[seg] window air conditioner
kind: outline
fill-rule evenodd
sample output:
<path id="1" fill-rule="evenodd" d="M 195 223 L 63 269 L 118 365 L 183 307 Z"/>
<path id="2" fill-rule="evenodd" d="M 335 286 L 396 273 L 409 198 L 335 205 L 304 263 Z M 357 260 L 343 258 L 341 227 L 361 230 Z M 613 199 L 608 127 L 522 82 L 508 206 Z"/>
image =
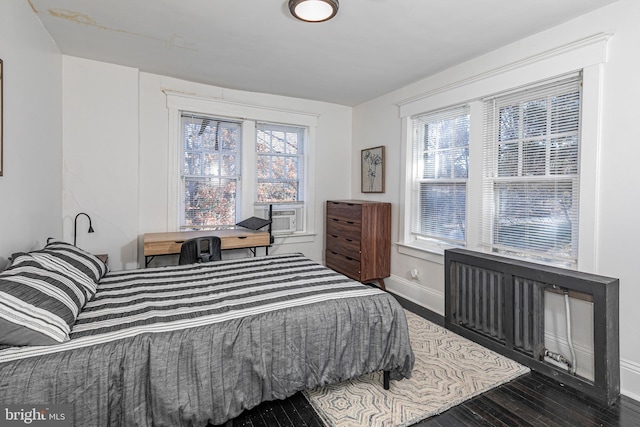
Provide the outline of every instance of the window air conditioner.
<path id="1" fill-rule="evenodd" d="M 272 233 L 276 234 L 279 233 L 288 233 L 295 232 L 297 227 L 296 222 L 296 212 L 294 208 L 290 210 L 276 210 L 272 211 Z"/>

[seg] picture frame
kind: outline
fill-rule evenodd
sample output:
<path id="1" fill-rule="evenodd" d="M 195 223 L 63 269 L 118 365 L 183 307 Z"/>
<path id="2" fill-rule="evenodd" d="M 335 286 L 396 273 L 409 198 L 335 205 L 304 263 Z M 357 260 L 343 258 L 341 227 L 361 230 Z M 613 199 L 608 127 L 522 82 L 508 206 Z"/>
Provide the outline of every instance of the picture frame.
<path id="1" fill-rule="evenodd" d="M 361 150 L 361 193 L 385 193 L 385 145 Z"/>

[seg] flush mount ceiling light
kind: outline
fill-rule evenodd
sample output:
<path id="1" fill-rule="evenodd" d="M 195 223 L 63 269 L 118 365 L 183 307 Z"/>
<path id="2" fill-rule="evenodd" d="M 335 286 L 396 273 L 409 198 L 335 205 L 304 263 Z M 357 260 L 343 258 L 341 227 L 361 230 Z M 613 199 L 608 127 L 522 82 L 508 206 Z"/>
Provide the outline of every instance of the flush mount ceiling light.
<path id="1" fill-rule="evenodd" d="M 300 20 L 308 22 L 324 22 L 334 17 L 337 13 L 339 5 L 338 0 L 289 0 L 289 10 L 293 16 Z"/>

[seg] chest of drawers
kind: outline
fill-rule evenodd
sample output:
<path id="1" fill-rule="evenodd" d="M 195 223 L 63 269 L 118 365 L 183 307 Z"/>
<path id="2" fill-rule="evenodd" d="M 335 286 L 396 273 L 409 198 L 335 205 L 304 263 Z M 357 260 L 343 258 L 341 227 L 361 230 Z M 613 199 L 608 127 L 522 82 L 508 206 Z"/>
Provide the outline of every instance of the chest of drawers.
<path id="1" fill-rule="evenodd" d="M 383 278 L 390 276 L 391 216 L 391 203 L 385 203 L 351 200 L 326 201 L 326 245 L 325 260 L 327 266 L 351 278 L 362 282 L 377 281 L 381 288 L 385 288 Z"/>

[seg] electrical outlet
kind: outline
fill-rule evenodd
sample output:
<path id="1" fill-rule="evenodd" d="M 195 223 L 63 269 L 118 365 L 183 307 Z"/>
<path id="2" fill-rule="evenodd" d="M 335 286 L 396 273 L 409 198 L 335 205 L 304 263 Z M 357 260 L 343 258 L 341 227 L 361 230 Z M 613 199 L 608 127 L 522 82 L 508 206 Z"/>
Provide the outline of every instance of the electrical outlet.
<path id="1" fill-rule="evenodd" d="M 420 276 L 419 271 L 420 270 L 413 268 L 410 272 L 411 278 L 415 280 L 419 279 Z"/>

